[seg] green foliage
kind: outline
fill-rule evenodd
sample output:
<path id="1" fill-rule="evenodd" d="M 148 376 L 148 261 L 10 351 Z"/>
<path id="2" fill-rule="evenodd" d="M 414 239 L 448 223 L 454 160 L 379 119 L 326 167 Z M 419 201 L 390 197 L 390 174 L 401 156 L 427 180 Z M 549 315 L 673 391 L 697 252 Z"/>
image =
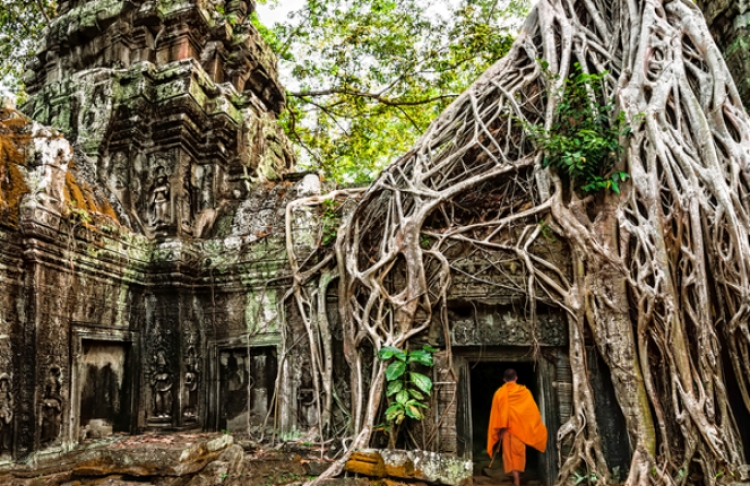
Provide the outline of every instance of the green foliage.
<path id="1" fill-rule="evenodd" d="M 556 242 L 557 240 L 554 235 L 554 233 L 552 229 L 547 222 L 543 220 L 539 223 L 542 236 L 549 242 L 552 243 Z"/>
<path id="2" fill-rule="evenodd" d="M 20 96 L 18 102 L 22 102 L 24 97 L 22 77 L 25 63 L 33 53 L 42 35 L 43 30 L 49 23 L 49 19 L 56 17 L 57 2 L 53 0 L 40 0 L 31 2 L 20 0 L 1 0 L 0 5 L 0 81 L 0 89 L 5 88 L 10 90 Z"/>
<path id="3" fill-rule="evenodd" d="M 341 215 L 339 211 L 339 204 L 333 200 L 325 200 L 323 203 L 323 213 L 321 219 L 321 244 L 326 247 L 332 245 L 336 240 L 341 221 Z"/>
<path id="4" fill-rule="evenodd" d="M 555 167 L 561 175 L 567 176 L 573 181 L 575 188 L 586 193 L 592 193 L 604 189 L 610 189 L 616 193 L 620 193 L 619 184 L 630 178 L 626 172 L 612 170 L 621 156 L 623 149 L 619 139 L 630 132 L 630 128 L 626 125 L 623 111 L 615 116 L 615 107 L 611 99 L 607 99 L 604 89 L 607 73 L 597 74 L 586 74 L 577 62 L 571 75 L 564 83 L 560 102 L 557 107 L 555 121 L 549 131 L 538 127 L 531 127 L 531 133 L 538 145 L 545 153 L 543 165 Z M 547 69 L 547 65 L 543 62 L 543 67 Z"/>
<path id="5" fill-rule="evenodd" d="M 408 351 L 389 346 L 385 346 L 378 352 L 379 360 L 391 362 L 386 369 L 386 395 L 389 406 L 384 413 L 387 421 L 393 423 L 396 427 L 388 427 L 388 432 L 392 435 L 391 442 L 395 444 L 395 436 L 398 432 L 398 427 L 407 417 L 418 421 L 424 418 L 423 410 L 428 408 L 427 399 L 432 392 L 433 382 L 427 375 L 414 371 L 409 371 L 409 365 L 433 366 L 433 353 L 437 350 L 428 346 L 423 346 L 422 349 Z"/>
<path id="6" fill-rule="evenodd" d="M 302 432 L 294 428 L 287 431 L 281 431 L 279 434 L 279 440 L 284 443 L 289 442 L 297 441 L 299 439 L 303 436 Z"/>
<path id="7" fill-rule="evenodd" d="M 298 146 L 304 163 L 322 169 L 327 176 L 340 182 L 357 184 L 369 182 L 386 165 L 409 148 L 435 117 L 483 71 L 507 52 L 513 40 L 512 29 L 502 27 L 527 13 L 527 0 L 463 0 L 459 2 L 425 2 L 421 0 L 307 0 L 302 9 L 290 15 L 289 21 L 260 32 L 278 55 L 281 73 L 288 73 L 288 78 L 282 80 L 288 89 L 288 108 L 282 121 L 290 137 Z"/>
<path id="8" fill-rule="evenodd" d="M 85 225 L 91 224 L 93 221 L 91 214 L 85 209 L 78 207 L 76 201 L 72 201 L 68 203 L 68 214 L 70 219 L 75 223 L 79 223 Z"/>
<path id="9" fill-rule="evenodd" d="M 588 473 L 581 474 L 579 471 L 573 473 L 574 478 L 572 483 L 575 485 L 579 485 L 585 482 L 592 484 L 596 483 L 598 479 L 598 475 L 595 473 L 586 474 Z"/>

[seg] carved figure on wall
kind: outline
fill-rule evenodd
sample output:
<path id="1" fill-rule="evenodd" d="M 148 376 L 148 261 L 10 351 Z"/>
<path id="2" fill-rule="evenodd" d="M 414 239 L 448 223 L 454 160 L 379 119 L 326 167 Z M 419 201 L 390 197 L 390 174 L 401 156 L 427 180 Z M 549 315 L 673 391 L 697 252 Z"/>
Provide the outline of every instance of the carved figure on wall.
<path id="1" fill-rule="evenodd" d="M 192 189 L 190 179 L 190 170 L 184 178 L 182 186 L 181 211 L 181 225 L 190 227 L 192 220 L 192 193 L 191 195 Z"/>
<path id="2" fill-rule="evenodd" d="M 244 361 L 244 357 L 239 353 L 235 352 L 230 352 L 228 358 L 226 367 L 227 371 L 227 387 L 228 391 L 236 391 L 242 389 L 246 386 L 245 381 L 246 365 Z"/>
<path id="3" fill-rule="evenodd" d="M 154 416 L 161 418 L 170 418 L 172 414 L 172 394 L 173 382 L 172 375 L 167 368 L 167 362 L 164 350 L 158 350 L 155 359 L 155 371 L 152 375 L 151 380 L 151 385 L 153 389 L 154 401 Z"/>
<path id="4" fill-rule="evenodd" d="M 186 362 L 185 387 L 187 391 L 187 405 L 184 412 L 184 416 L 193 418 L 197 416 L 197 407 L 199 376 L 199 370 L 198 359 L 196 354 L 195 347 L 191 345 L 188 349 L 187 353 Z"/>
<path id="5" fill-rule="evenodd" d="M 84 116 L 84 126 L 93 132 L 98 130 L 103 127 L 105 120 L 104 113 L 102 113 L 108 104 L 107 99 L 109 95 L 109 90 L 103 85 L 96 85 L 94 91 L 91 104 Z"/>
<path id="6" fill-rule="evenodd" d="M 48 376 L 45 382 L 43 399 L 42 404 L 42 421 L 40 442 L 43 446 L 54 442 L 58 438 L 61 427 L 62 408 L 61 383 L 61 371 L 59 367 L 54 366 L 50 368 Z"/>
<path id="7" fill-rule="evenodd" d="M 13 433 L 12 429 L 13 413 L 13 406 L 12 383 L 9 375 L 5 373 L 0 374 L 0 454 L 12 452 Z"/>
<path id="8" fill-rule="evenodd" d="M 163 166 L 158 166 L 155 171 L 155 180 L 151 189 L 149 201 L 149 223 L 153 226 L 168 223 L 170 219 L 170 213 L 169 209 L 171 192 L 169 182 Z"/>
<path id="9" fill-rule="evenodd" d="M 127 156 L 122 152 L 116 152 L 111 159 L 111 170 L 110 183 L 112 188 L 118 191 L 126 190 L 129 182 L 128 165 Z"/>
<path id="10" fill-rule="evenodd" d="M 207 165 L 202 167 L 202 176 L 200 180 L 199 205 L 199 210 L 209 209 L 213 207 L 213 182 L 214 176 L 212 167 Z"/>

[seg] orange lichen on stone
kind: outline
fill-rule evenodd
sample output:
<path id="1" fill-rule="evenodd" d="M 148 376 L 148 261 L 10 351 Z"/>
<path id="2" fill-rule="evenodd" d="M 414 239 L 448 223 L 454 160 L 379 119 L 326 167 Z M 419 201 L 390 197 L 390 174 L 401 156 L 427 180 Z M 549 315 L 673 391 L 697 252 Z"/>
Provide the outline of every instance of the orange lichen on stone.
<path id="1" fill-rule="evenodd" d="M 22 198 L 30 189 L 26 183 L 19 167 L 23 166 L 25 162 L 24 146 L 29 142 L 30 138 L 26 130 L 29 123 L 25 117 L 15 110 L 3 109 L 0 113 L 0 221 L 14 226 L 18 224 L 20 203 Z"/>
<path id="2" fill-rule="evenodd" d="M 66 177 L 64 189 L 64 199 L 67 205 L 74 207 L 78 209 L 88 210 L 88 205 L 81 189 L 70 169 L 66 174 Z"/>
<path id="3" fill-rule="evenodd" d="M 67 209 L 71 214 L 76 212 L 76 210 L 83 211 L 94 221 L 103 217 L 109 219 L 118 224 L 119 220 L 114 210 L 109 202 L 106 198 L 98 198 L 87 182 L 80 184 L 77 180 L 75 174 L 75 165 L 71 163 L 66 174 L 66 179 L 64 189 L 64 199 Z M 91 226 L 88 222 L 86 225 Z"/>

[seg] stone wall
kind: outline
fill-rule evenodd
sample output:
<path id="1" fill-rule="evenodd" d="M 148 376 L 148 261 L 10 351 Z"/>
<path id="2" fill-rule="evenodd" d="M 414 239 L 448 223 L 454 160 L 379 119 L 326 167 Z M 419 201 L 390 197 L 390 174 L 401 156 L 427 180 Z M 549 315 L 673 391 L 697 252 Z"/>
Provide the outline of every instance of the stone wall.
<path id="1" fill-rule="evenodd" d="M 105 209 L 81 174 L 91 171 L 95 160 L 74 150 L 59 133 L 23 119 L 19 113 L 7 110 L 0 113 L 0 135 L 7 133 L 16 147 L 19 160 L 4 159 L 6 175 L 11 165 L 23 175 L 28 191 L 18 196 L 19 217 L 6 213 L 0 223 L 0 285 L 3 289 L 0 310 L 0 459 L 21 458 L 34 451 L 49 455 L 74 448 L 80 441 L 120 432 L 136 433 L 148 430 L 170 432 L 220 428 L 223 410 L 220 387 L 222 352 L 229 350 L 247 351 L 254 366 L 268 369 L 250 371 L 252 377 L 270 376 L 265 393 L 253 408 L 256 417 L 269 410 L 276 383 L 276 365 L 288 340 L 298 340 L 298 330 L 287 318 L 283 298 L 288 272 L 283 233 L 286 203 L 292 198 L 313 194 L 320 191 L 316 176 L 299 174 L 277 183 L 258 183 L 219 220 L 213 238 L 137 234 Z M 305 386 L 299 372 L 303 352 L 284 358 L 279 384 L 281 397 L 297 397 Z M 309 241 L 317 219 L 308 214 L 292 228 L 299 241 Z M 278 425 L 291 430 L 299 427 L 296 412 Z M 71 192 L 84 194 L 85 210 L 72 205 Z M 240 384 L 243 394 L 256 393 L 260 387 L 246 380 Z M 258 348 L 272 358 L 258 357 Z"/>

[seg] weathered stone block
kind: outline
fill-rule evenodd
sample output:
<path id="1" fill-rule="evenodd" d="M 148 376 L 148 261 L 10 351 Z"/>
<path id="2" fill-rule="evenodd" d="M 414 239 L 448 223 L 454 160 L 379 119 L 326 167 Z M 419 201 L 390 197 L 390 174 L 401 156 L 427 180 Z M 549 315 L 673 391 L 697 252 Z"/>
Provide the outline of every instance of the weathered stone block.
<path id="1" fill-rule="evenodd" d="M 383 450 L 368 449 L 354 452 L 345 467 L 345 471 L 375 477 L 388 477 L 422 481 L 433 483 L 457 486 L 472 476 L 473 468 L 471 461 L 460 460 L 437 453 L 423 451 Z"/>

